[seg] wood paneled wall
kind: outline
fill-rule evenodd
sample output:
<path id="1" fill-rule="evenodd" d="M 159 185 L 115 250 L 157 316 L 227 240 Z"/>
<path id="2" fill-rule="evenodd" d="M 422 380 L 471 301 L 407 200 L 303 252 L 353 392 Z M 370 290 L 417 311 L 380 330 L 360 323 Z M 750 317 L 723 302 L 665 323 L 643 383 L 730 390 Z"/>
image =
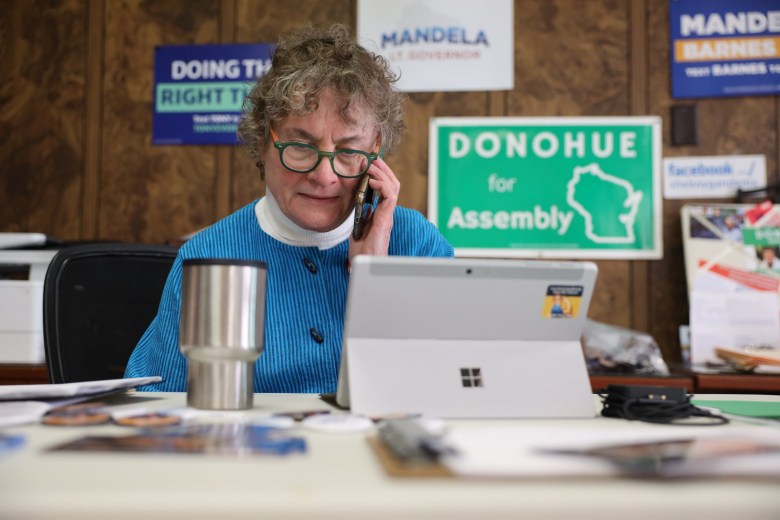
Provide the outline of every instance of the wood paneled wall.
<path id="1" fill-rule="evenodd" d="M 5 0 L 0 15 L 0 39 L 4 56 L 0 63 L 0 231 L 39 231 L 67 241 L 95 239 L 167 243 L 211 223 L 263 194 L 264 186 L 244 150 L 221 146 L 151 146 L 154 46 L 159 45 L 275 41 L 280 34 L 305 23 L 339 22 L 354 25 L 355 0 Z M 662 0 L 515 0 L 515 88 L 512 92 L 412 93 L 407 102 L 407 137 L 390 161 L 402 182 L 401 204 L 426 212 L 428 119 L 433 116 L 577 116 L 658 115 L 664 119 L 664 156 L 747 154 L 766 154 L 771 183 L 777 180 L 780 107 L 774 96 L 694 100 L 699 112 L 699 146 L 670 147 L 668 124 L 670 99 L 668 1 Z M 677 327 L 688 319 L 679 212 L 685 201 L 664 200 L 664 258 L 657 261 L 599 261 L 600 275 L 591 318 L 652 333 L 670 362 L 679 358 Z"/>

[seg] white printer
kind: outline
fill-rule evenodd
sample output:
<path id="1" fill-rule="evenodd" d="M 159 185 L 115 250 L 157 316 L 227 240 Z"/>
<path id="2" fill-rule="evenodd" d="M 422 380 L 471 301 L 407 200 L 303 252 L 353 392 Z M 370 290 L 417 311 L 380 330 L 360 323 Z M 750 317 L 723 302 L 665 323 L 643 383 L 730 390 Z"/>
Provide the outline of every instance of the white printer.
<path id="1" fill-rule="evenodd" d="M 40 364 L 45 362 L 45 356 L 43 332 L 43 290 L 45 275 L 51 261 L 58 251 L 43 249 L 15 249 L 18 248 L 46 244 L 46 236 L 39 233 L 0 233 L 0 363 Z"/>

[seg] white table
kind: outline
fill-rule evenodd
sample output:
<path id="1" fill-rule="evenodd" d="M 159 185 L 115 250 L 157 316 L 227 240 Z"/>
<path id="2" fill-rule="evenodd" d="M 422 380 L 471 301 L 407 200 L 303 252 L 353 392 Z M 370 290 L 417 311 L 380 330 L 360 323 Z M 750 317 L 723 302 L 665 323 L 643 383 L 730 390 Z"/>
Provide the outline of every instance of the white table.
<path id="1" fill-rule="evenodd" d="M 780 482 L 736 479 L 669 481 L 647 481 L 605 478 L 475 480 L 451 478 L 400 478 L 387 475 L 367 443 L 365 433 L 335 434 L 301 432 L 308 442 L 307 454 L 287 457 L 259 456 L 240 458 L 200 455 L 168 455 L 111 453 L 47 452 L 49 447 L 87 435 L 127 434 L 129 429 L 117 426 L 63 427 L 32 425 L 6 429 L 8 433 L 23 433 L 28 437 L 25 447 L 0 456 L 0 519 L 57 519 L 184 518 L 188 519 L 285 518 L 317 519 L 380 518 L 526 518 L 538 520 L 548 518 L 715 519 L 780 519 Z M 253 414 L 330 407 L 313 395 L 280 395 L 256 394 Z M 136 393 L 120 398 L 121 406 L 151 409 L 184 406 L 185 394 Z M 598 417 L 585 423 L 597 422 L 622 427 L 641 428 L 642 424 Z M 555 420 L 548 423 L 575 428 L 584 424 L 582 420 Z M 526 423 L 540 426 L 545 422 L 533 420 Z M 703 398 L 721 399 L 725 396 L 699 396 Z"/>

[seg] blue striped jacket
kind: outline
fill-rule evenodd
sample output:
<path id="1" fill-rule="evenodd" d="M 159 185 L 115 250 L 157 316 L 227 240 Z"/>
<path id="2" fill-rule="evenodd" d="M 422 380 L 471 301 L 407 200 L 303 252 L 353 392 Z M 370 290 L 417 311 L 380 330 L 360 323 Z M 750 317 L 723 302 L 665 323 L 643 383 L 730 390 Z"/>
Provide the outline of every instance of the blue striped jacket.
<path id="1" fill-rule="evenodd" d="M 348 240 L 326 250 L 287 245 L 266 234 L 260 227 L 254 212 L 255 201 L 195 235 L 182 246 L 169 274 L 161 299 L 158 313 L 136 346 L 127 365 L 125 377 L 162 376 L 163 382 L 139 388 L 144 391 L 186 391 L 187 359 L 179 352 L 178 343 L 182 264 L 183 260 L 194 258 L 225 258 L 262 261 L 268 265 L 264 350 L 255 365 L 254 384 L 255 392 L 294 393 L 330 393 L 336 390 L 339 363 L 340 359 L 348 280 Z M 453 255 L 453 249 L 437 229 L 418 212 L 408 208 L 396 207 L 389 249 L 389 255 L 446 257 Z"/>

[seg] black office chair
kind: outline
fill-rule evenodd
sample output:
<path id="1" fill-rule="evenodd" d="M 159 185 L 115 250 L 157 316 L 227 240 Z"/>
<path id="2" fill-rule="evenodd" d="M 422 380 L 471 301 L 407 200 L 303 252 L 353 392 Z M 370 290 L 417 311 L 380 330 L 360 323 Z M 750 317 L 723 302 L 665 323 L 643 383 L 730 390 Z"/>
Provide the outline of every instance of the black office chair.
<path id="1" fill-rule="evenodd" d="M 122 378 L 132 350 L 156 314 L 164 284 L 177 253 L 177 248 L 162 245 L 102 243 L 67 247 L 59 251 L 51 261 L 45 277 L 43 303 L 45 352 L 49 378 L 52 383 L 61 383 Z"/>

